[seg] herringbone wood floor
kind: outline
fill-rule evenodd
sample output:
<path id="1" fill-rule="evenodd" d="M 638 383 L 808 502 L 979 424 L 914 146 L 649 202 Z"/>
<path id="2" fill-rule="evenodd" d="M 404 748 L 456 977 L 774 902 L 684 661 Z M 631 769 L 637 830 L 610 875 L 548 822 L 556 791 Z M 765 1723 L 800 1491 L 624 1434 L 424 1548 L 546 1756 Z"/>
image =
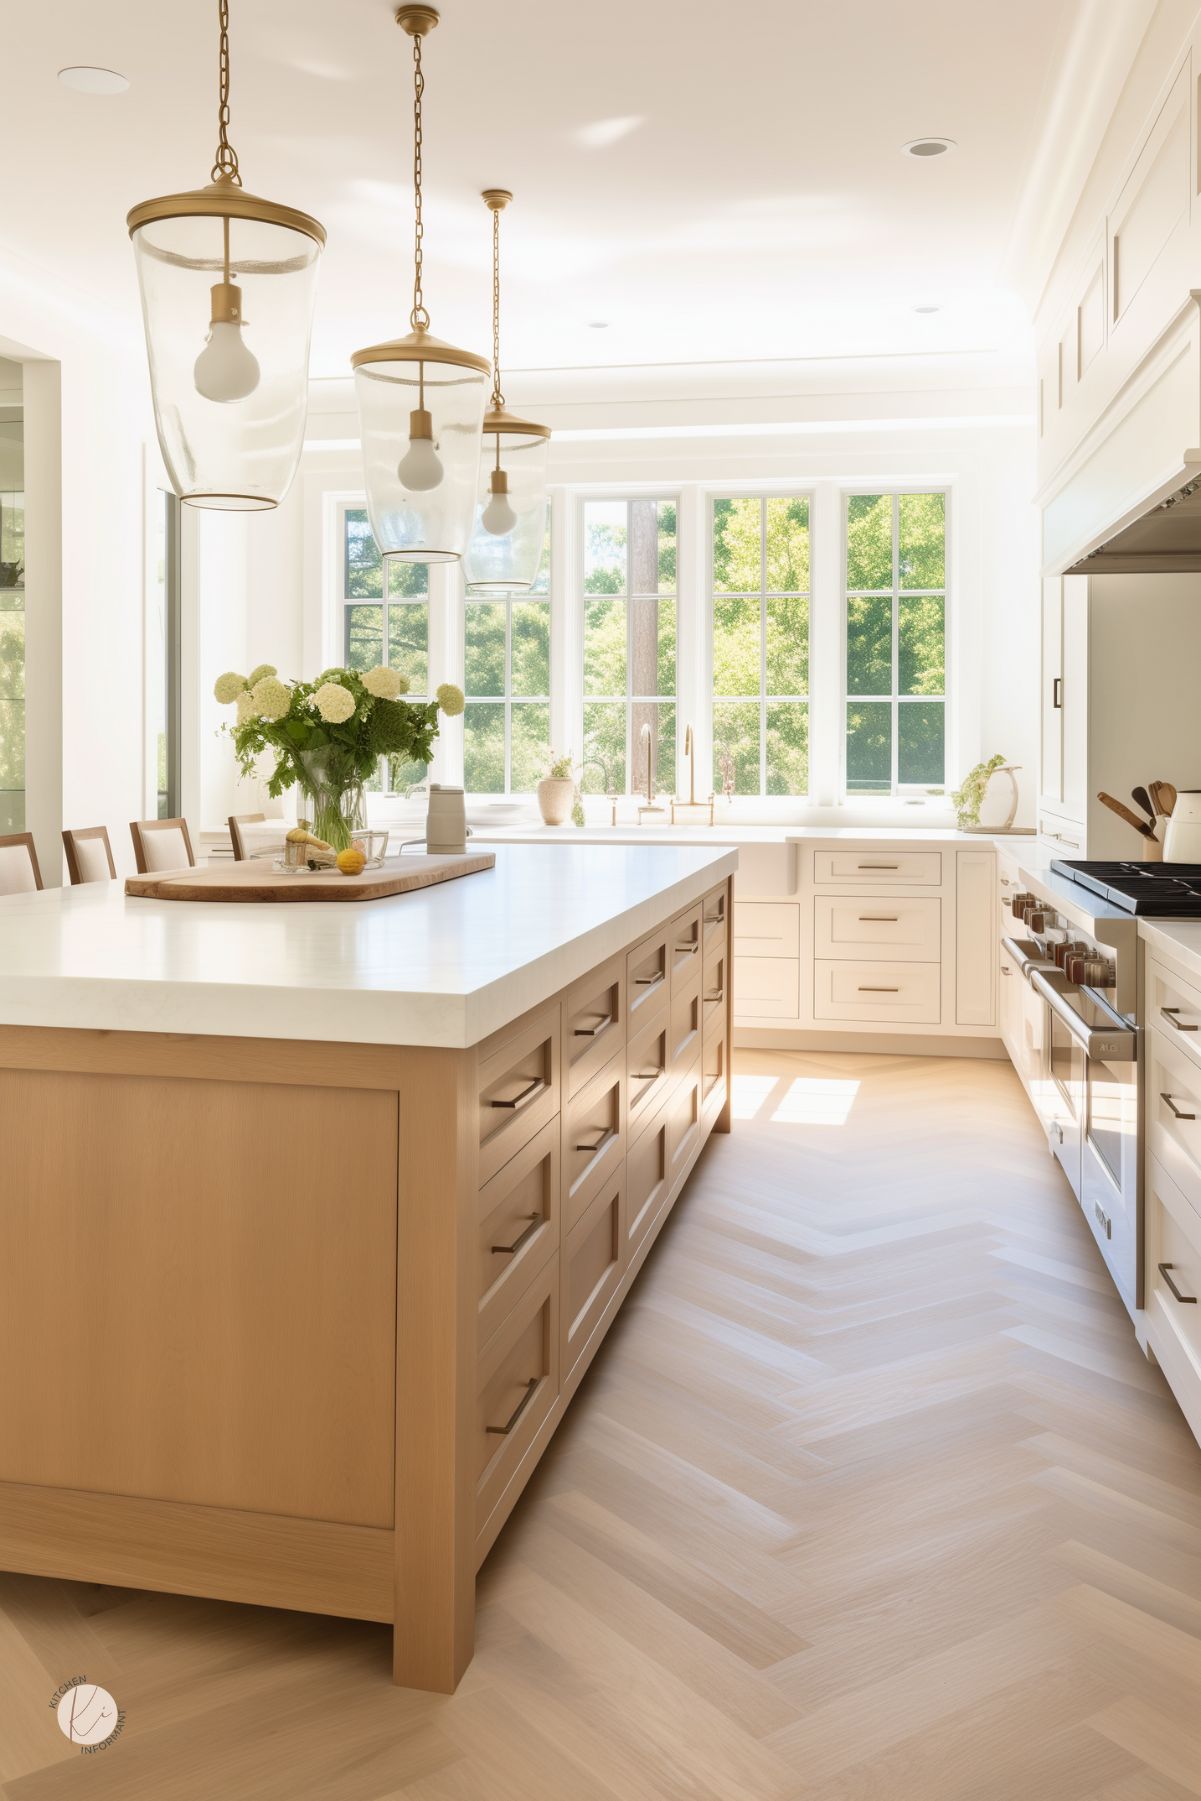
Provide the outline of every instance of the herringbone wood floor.
<path id="1" fill-rule="evenodd" d="M 738 1060 L 735 1133 L 712 1144 L 545 1462 L 481 1577 L 478 1655 L 455 1698 L 429 1698 L 390 1687 L 388 1633 L 378 1627 L 10 1576 L 0 1578 L 0 1792 L 6 1801 L 212 1801 L 213 1796 L 285 1801 L 1083 1801 L 1181 1801 L 1201 1794 L 1201 1458 L 1161 1379 L 1142 1358 L 1089 1237 L 1007 1065 L 928 1059 L 744 1053 Z M 128 1718 L 122 1739 L 85 1760 L 59 1735 L 47 1702 L 59 1681 L 81 1672 L 111 1688 Z"/>

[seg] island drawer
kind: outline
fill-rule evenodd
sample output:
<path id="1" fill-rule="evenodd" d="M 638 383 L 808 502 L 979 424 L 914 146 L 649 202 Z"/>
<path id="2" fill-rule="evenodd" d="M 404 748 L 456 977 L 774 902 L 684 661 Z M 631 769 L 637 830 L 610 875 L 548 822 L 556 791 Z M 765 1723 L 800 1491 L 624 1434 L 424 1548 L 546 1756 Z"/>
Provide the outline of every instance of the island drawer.
<path id="1" fill-rule="evenodd" d="M 1147 981 L 1147 1018 L 1151 1025 L 1179 1049 L 1201 1061 L 1201 985 L 1195 985 L 1155 958 L 1148 956 L 1146 969 Z"/>
<path id="2" fill-rule="evenodd" d="M 668 1038 L 670 1026 L 670 1011 L 665 997 L 653 1013 L 632 1032 L 627 1046 L 627 1133 L 631 1140 L 651 1116 L 665 1095 L 669 1080 Z"/>
<path id="3" fill-rule="evenodd" d="M 702 945 L 702 907 L 699 903 L 675 917 L 672 922 L 671 933 L 671 966 L 673 983 L 681 978 L 689 979 L 693 969 L 700 961 Z"/>
<path id="4" fill-rule="evenodd" d="M 938 1023 L 941 1015 L 941 965 L 932 963 L 814 960 L 814 1018 L 821 1020 L 866 1021 L 880 1023 Z"/>
<path id="5" fill-rule="evenodd" d="M 703 956 L 701 1000 L 703 1022 L 708 1022 L 717 1012 L 724 1016 L 726 999 L 728 960 L 727 942 L 723 933 L 712 944 L 706 943 Z"/>
<path id="6" fill-rule="evenodd" d="M 668 1186 L 668 1143 L 670 1098 L 628 1148 L 626 1163 L 626 1259 L 636 1255 L 666 1198 Z"/>
<path id="7" fill-rule="evenodd" d="M 843 883 L 938 886 L 942 880 L 942 855 L 938 852 L 910 852 L 893 850 L 883 847 L 878 851 L 865 847 L 857 851 L 816 851 L 814 861 L 814 883 L 819 886 Z"/>
<path id="8" fill-rule="evenodd" d="M 529 1141 L 478 1193 L 478 1309 L 477 1344 L 485 1344 L 559 1243 L 560 1149 L 560 1122 L 557 1116 Z"/>
<path id="9" fill-rule="evenodd" d="M 706 1116 L 718 1109 L 724 1101 L 728 1079 L 728 1033 L 725 1009 L 705 1022 L 703 1030 L 701 1084 L 701 1103 Z"/>
<path id="10" fill-rule="evenodd" d="M 478 1065 L 479 1184 L 483 1185 L 559 1111 L 560 1061 L 560 1007 L 554 1003 L 518 1025 L 517 1030 L 496 1035 L 481 1046 Z"/>
<path id="11" fill-rule="evenodd" d="M 620 1171 L 595 1196 L 567 1239 L 561 1259 L 561 1382 L 565 1381 L 588 1342 L 620 1283 L 624 1265 L 624 1179 Z"/>
<path id="12" fill-rule="evenodd" d="M 703 1061 L 699 1042 L 694 1057 L 670 1096 L 665 1109 L 668 1119 L 667 1146 L 667 1183 L 669 1191 L 674 1187 L 699 1148 L 701 1139 Z"/>
<path id="13" fill-rule="evenodd" d="M 635 1021 L 646 1017 L 654 1003 L 667 992 L 670 972 L 670 950 L 673 928 L 670 923 L 643 940 L 627 954 L 627 1001 L 629 1029 L 633 1031 Z"/>
<path id="14" fill-rule="evenodd" d="M 567 991 L 564 1001 L 564 1036 L 563 1057 L 567 1094 L 574 1095 L 603 1067 L 626 1041 L 626 958 L 623 952 L 579 980 Z"/>
<path id="15" fill-rule="evenodd" d="M 1166 1167 L 1201 1220 L 1201 1066 L 1158 1029 L 1147 1034 L 1147 1073 L 1146 1096 L 1150 1152 Z"/>
<path id="16" fill-rule="evenodd" d="M 626 1076 L 624 1056 L 620 1053 L 569 1103 L 563 1114 L 564 1234 L 569 1234 L 598 1188 L 622 1167 L 625 1148 L 625 1102 Z"/>
<path id="17" fill-rule="evenodd" d="M 492 1512 L 503 1501 L 505 1490 L 555 1404 L 559 1387 L 559 1258 L 554 1256 L 483 1350 L 479 1361 L 477 1397 L 474 1423 L 477 1536 L 485 1533 Z"/>
<path id="18" fill-rule="evenodd" d="M 701 968 L 694 968 L 686 984 L 676 980 L 673 986 L 670 1002 L 670 1026 L 668 1043 L 669 1071 L 674 1080 L 699 1048 L 702 1001 Z"/>
<path id="19" fill-rule="evenodd" d="M 729 888 L 724 882 L 705 896 L 702 905 L 702 927 L 703 941 L 706 951 L 720 937 L 725 937 L 728 925 Z"/>
<path id="20" fill-rule="evenodd" d="M 814 898 L 814 952 L 819 958 L 877 960 L 939 961 L 941 957 L 941 900 L 937 897 L 916 896 L 870 899 L 864 896 L 845 897 L 817 894 Z"/>

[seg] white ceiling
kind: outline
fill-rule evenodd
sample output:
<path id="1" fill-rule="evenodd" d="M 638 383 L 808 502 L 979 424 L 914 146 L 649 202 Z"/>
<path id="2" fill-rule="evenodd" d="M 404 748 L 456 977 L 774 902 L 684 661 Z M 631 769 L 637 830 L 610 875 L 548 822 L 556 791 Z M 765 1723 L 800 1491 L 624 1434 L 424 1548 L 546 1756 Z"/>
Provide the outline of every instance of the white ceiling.
<path id="1" fill-rule="evenodd" d="M 1066 57 L 1090 0 L 911 0 L 799 6 L 795 0 L 655 0 L 603 10 L 576 0 L 450 0 L 426 50 L 427 297 L 437 334 L 485 351 L 488 343 L 488 219 L 478 189 L 503 184 L 517 195 L 505 222 L 505 361 L 526 368 L 915 353 L 1013 346 L 1027 315 L 1012 286 L 1014 224 L 1030 215 L 1028 190 Z M 12 13 L 5 35 L 6 192 L 0 234 L 137 332 L 136 295 L 123 214 L 135 200 L 206 181 L 214 145 L 216 0 L 131 0 L 103 9 L 92 0 L 62 0 Z M 410 48 L 383 0 L 233 0 L 233 136 L 248 189 L 311 210 L 330 231 L 318 300 L 313 373 L 340 374 L 352 348 L 408 328 L 411 228 Z M 129 75 L 129 92 L 104 99 L 65 90 L 55 72 L 66 63 L 101 63 Z M 957 139 L 957 153 L 924 162 L 901 155 L 902 143 L 930 133 Z"/>

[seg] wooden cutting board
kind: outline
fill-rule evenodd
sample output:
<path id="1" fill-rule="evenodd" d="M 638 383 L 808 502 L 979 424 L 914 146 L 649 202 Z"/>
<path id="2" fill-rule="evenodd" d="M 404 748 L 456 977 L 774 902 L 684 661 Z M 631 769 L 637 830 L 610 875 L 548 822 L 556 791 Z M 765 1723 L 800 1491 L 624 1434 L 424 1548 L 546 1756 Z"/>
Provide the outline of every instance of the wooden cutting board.
<path id="1" fill-rule="evenodd" d="M 264 859 L 251 859 L 225 867 L 209 865 L 126 878 L 126 895 L 159 900 L 210 902 L 333 902 L 368 901 L 410 892 L 494 867 L 495 853 L 481 852 L 462 855 L 406 855 L 350 878 L 336 872 L 295 874 L 276 870 Z"/>

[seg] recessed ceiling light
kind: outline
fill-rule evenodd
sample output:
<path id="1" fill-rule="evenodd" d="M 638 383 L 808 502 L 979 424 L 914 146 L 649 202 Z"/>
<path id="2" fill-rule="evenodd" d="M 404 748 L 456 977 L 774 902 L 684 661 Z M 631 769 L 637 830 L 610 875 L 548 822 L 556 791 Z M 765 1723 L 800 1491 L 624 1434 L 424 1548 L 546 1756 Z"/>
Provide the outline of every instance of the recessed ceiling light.
<path id="1" fill-rule="evenodd" d="M 598 330 L 608 329 L 610 322 L 603 320 L 594 320 L 588 322 L 589 329 Z"/>
<path id="2" fill-rule="evenodd" d="M 65 86 L 79 92 L 95 95 L 110 96 L 126 91 L 130 85 L 128 78 L 116 71 L 96 66 L 81 65 L 62 68 L 58 72 L 58 80 Z"/>
<path id="3" fill-rule="evenodd" d="M 932 158 L 941 156 L 957 147 L 954 140 L 942 137 L 924 137 L 910 141 L 902 146 L 903 153 L 916 158 Z"/>
<path id="4" fill-rule="evenodd" d="M 937 313 L 942 309 L 937 305 L 927 304 L 925 305 L 918 305 L 913 308 L 914 313 L 921 315 L 932 315 Z"/>

